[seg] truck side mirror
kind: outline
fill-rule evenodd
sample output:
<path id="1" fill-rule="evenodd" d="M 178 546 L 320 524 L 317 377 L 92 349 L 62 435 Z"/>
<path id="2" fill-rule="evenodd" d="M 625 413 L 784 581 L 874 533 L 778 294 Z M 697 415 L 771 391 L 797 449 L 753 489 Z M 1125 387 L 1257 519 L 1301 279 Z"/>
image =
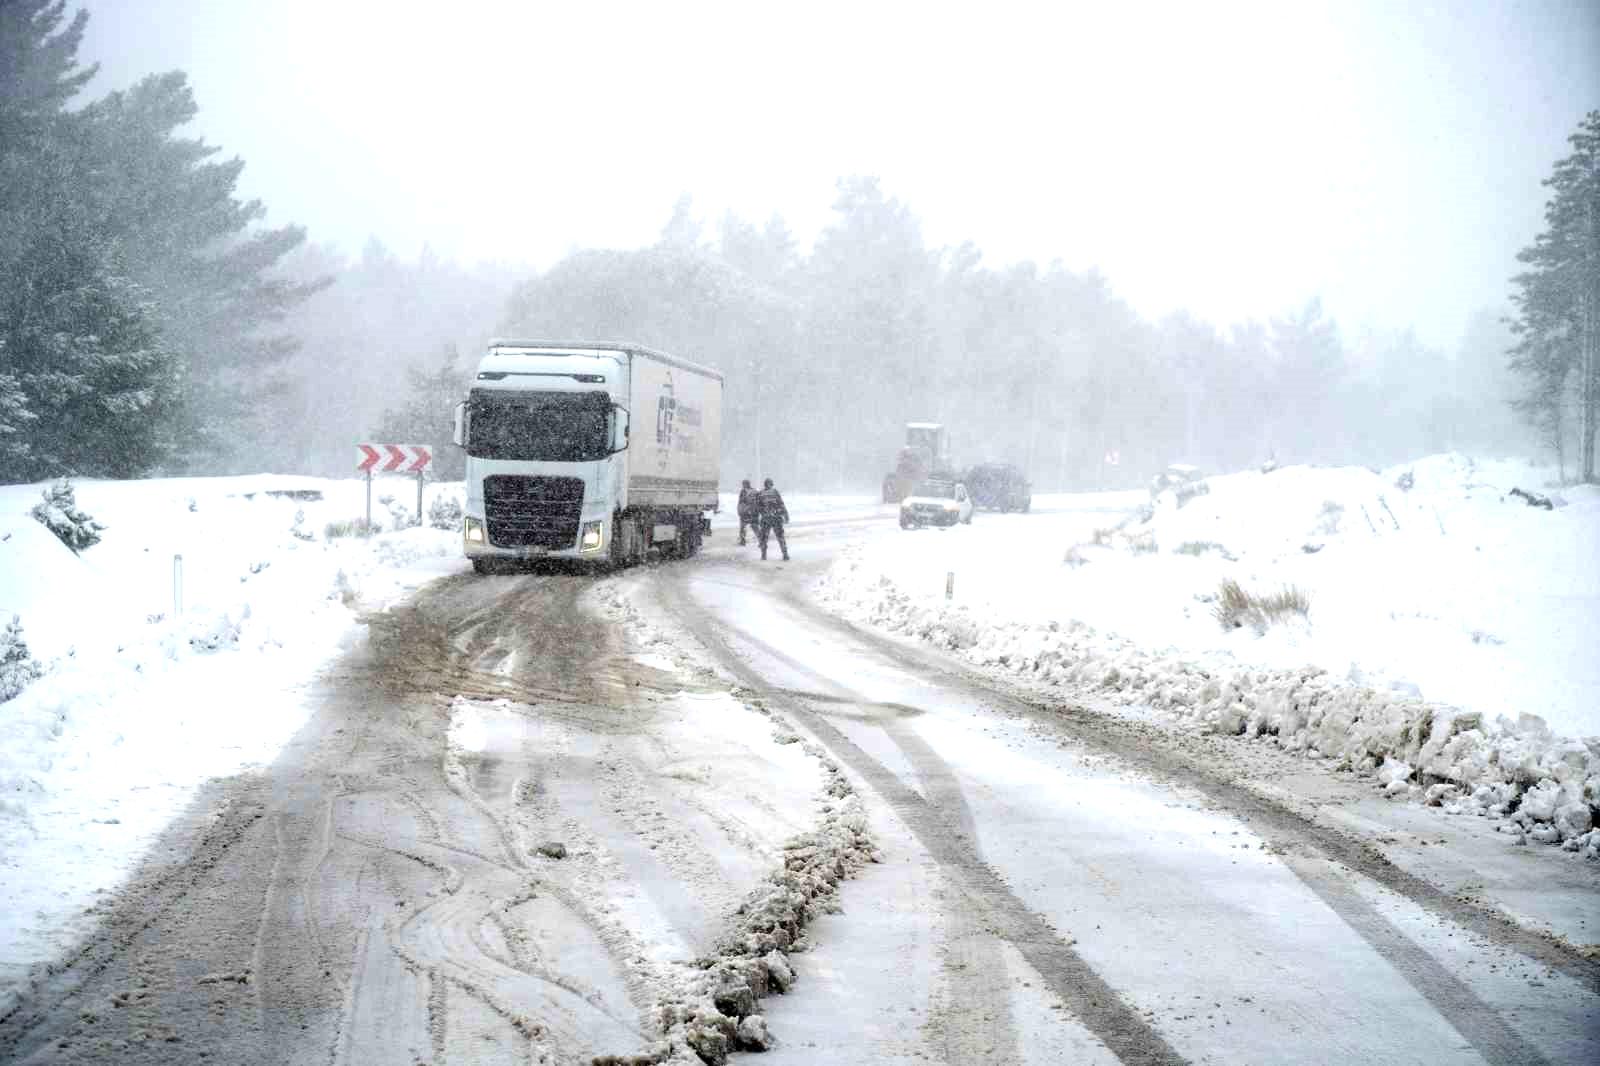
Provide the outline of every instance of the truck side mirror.
<path id="1" fill-rule="evenodd" d="M 628 448 L 630 436 L 630 423 L 628 410 L 620 405 L 613 404 L 612 409 L 614 416 L 614 433 L 613 437 L 612 454 L 623 452 Z"/>
<path id="2" fill-rule="evenodd" d="M 453 443 L 458 446 L 465 446 L 468 430 L 468 418 L 466 402 L 458 402 L 454 409 Z"/>

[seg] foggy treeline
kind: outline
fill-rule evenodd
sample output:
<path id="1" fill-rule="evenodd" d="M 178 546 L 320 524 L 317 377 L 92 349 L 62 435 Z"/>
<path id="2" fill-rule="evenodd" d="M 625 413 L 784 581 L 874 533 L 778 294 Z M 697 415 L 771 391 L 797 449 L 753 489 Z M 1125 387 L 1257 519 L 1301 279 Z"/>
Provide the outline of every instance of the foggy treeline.
<path id="1" fill-rule="evenodd" d="M 355 442 L 376 439 L 440 446 L 440 476 L 459 476 L 459 456 L 447 446 L 451 416 L 485 341 L 493 335 L 640 342 L 716 367 L 726 375 L 723 478 L 773 476 L 788 488 L 875 492 L 911 420 L 947 423 L 958 464 L 1001 459 L 1023 466 L 1039 489 L 1134 486 L 1173 461 L 1224 471 L 1267 461 L 1386 464 L 1449 448 L 1518 453 L 1529 445 L 1515 413 L 1507 352 L 1515 340 L 1495 312 L 1475 315 L 1451 351 L 1427 346 L 1410 333 L 1341 328 L 1313 297 L 1250 322 L 1215 324 L 1182 312 L 1150 321 L 1117 296 L 1114 279 L 1053 264 L 986 265 L 977 246 L 929 247 L 913 210 L 864 176 L 840 180 L 830 220 L 806 249 L 778 216 L 759 224 L 728 215 L 705 227 L 685 195 L 653 245 L 635 250 L 574 250 L 546 271 L 496 264 L 464 266 L 428 253 L 405 261 L 373 239 L 356 258 L 305 240 L 297 227 L 263 228 L 264 207 L 233 195 L 241 161 L 216 162 L 216 149 L 177 133 L 196 111 L 182 74 L 161 75 L 88 104 L 76 99 L 90 73 L 75 63 L 84 16 L 68 20 L 60 0 L 16 0 L 0 7 L 0 479 L 271 470 L 336 475 L 351 471 Z"/>
<path id="2" fill-rule="evenodd" d="M 1518 449 L 1523 437 L 1508 402 L 1507 332 L 1491 312 L 1474 317 L 1457 352 L 1429 348 L 1409 333 L 1344 335 L 1314 299 L 1280 316 L 1221 329 L 1182 312 L 1152 323 L 1131 310 L 1102 275 L 1028 263 L 988 269 L 976 247 L 929 248 L 912 211 L 866 177 L 840 181 L 832 219 L 804 254 L 779 218 L 758 226 L 730 216 L 703 234 L 684 198 L 655 245 L 638 251 L 579 251 L 514 290 L 500 331 L 535 337 L 632 338 L 709 363 L 725 373 L 724 476 L 769 475 L 803 488 L 873 491 L 889 468 L 907 421 L 939 421 L 949 426 L 957 463 L 1004 459 L 1025 467 L 1040 488 L 1138 484 L 1171 461 L 1229 470 L 1265 461 L 1386 463 L 1450 448 Z"/>
<path id="3" fill-rule="evenodd" d="M 1386 464 L 1452 448 L 1514 453 L 1528 446 L 1510 402 L 1515 388 L 1505 364 L 1509 331 L 1492 312 L 1474 316 L 1455 352 L 1429 348 L 1408 332 L 1343 334 L 1314 298 L 1280 316 L 1221 329 L 1183 312 L 1152 322 L 1132 311 L 1102 275 L 1025 264 L 987 269 L 975 247 L 929 248 L 909 207 L 886 195 L 872 178 L 841 180 L 832 219 L 806 253 L 778 217 L 759 225 L 728 215 L 707 233 L 685 196 L 650 248 L 574 251 L 543 273 L 491 267 L 461 268 L 426 255 L 414 264 L 396 260 L 374 244 L 290 319 L 306 343 L 301 357 L 304 401 L 291 468 L 332 474 L 348 470 L 355 426 L 384 439 L 441 445 L 444 477 L 459 469 L 447 443 L 453 403 L 463 395 L 488 337 L 643 342 L 715 367 L 725 374 L 724 480 L 765 476 L 811 490 L 874 492 L 892 463 L 908 420 L 948 424 L 958 464 L 1004 459 L 1024 467 L 1041 489 L 1138 485 L 1169 462 L 1187 461 L 1212 470 L 1236 469 L 1265 461 Z M 303 257 L 312 273 L 338 266 L 310 251 Z"/>
<path id="4" fill-rule="evenodd" d="M 309 244 L 287 259 L 286 270 L 296 279 L 332 278 L 331 283 L 298 306 L 285 322 L 301 345 L 281 369 L 288 386 L 276 403 L 276 430 L 257 451 L 268 469 L 332 476 L 343 476 L 354 468 L 357 441 L 436 444 L 436 475 L 461 477 L 462 460 L 449 446 L 453 407 L 465 394 L 470 368 L 503 313 L 514 279 L 526 272 L 490 265 L 463 267 L 425 251 L 416 259 L 403 262 L 374 238 L 353 261 L 331 247 Z"/>

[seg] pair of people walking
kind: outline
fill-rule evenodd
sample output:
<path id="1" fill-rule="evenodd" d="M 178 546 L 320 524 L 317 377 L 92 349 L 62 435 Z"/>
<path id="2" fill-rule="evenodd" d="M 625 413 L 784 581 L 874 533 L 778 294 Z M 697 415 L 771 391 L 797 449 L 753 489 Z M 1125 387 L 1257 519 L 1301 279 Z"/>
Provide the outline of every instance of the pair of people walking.
<path id="1" fill-rule="evenodd" d="M 753 489 L 748 478 L 742 482 L 738 503 L 739 531 L 739 545 L 747 545 L 746 526 L 752 527 L 755 531 L 762 559 L 767 559 L 769 537 L 775 533 L 784 561 L 789 559 L 783 526 L 789 521 L 789 514 L 782 498 L 771 478 L 766 478 L 760 491 Z"/>

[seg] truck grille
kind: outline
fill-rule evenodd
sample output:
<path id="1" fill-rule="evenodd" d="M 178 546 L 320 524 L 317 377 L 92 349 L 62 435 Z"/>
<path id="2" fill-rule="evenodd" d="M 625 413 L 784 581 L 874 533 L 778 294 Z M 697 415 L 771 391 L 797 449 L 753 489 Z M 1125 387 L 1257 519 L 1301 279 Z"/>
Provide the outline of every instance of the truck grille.
<path id="1" fill-rule="evenodd" d="M 583 500 L 583 481 L 579 478 L 494 475 L 484 479 L 484 497 L 490 544 L 501 547 L 536 546 L 556 550 L 573 548 L 576 542 Z"/>

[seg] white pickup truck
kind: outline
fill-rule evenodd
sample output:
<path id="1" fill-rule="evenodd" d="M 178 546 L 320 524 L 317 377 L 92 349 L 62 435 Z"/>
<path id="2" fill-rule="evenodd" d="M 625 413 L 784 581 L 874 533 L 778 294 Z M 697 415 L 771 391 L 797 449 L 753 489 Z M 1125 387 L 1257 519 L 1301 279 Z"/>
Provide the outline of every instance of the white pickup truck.
<path id="1" fill-rule="evenodd" d="M 653 545 L 686 558 L 698 551 L 718 502 L 722 376 L 714 370 L 641 346 L 496 339 L 482 358 L 467 398 L 456 407 L 455 442 L 467 450 L 464 552 L 481 574 L 502 561 L 559 558 L 627 565 L 641 561 Z"/>

